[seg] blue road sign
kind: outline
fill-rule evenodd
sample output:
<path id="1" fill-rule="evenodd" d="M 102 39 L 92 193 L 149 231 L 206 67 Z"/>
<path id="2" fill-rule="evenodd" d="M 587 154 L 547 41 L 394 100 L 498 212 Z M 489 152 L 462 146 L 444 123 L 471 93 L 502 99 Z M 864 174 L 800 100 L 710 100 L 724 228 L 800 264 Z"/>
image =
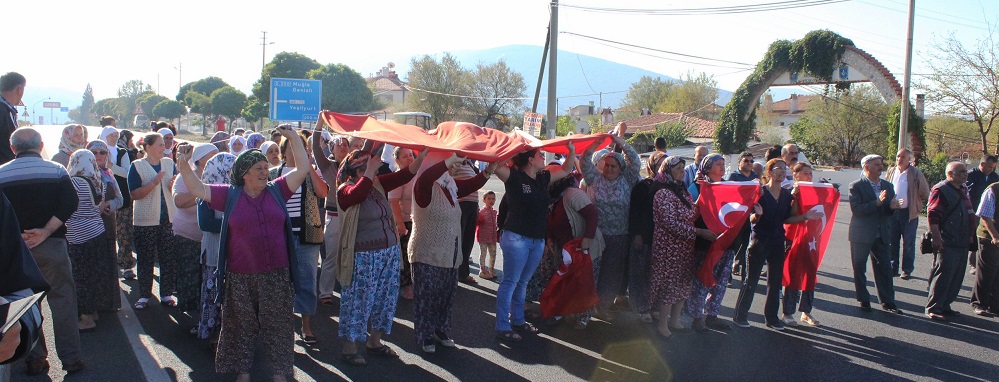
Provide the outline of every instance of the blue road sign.
<path id="1" fill-rule="evenodd" d="M 69 108 L 67 107 L 61 107 L 60 110 L 60 112 L 68 112 L 69 110 Z"/>
<path id="2" fill-rule="evenodd" d="M 271 78 L 270 96 L 269 119 L 276 121 L 293 121 L 312 122 L 316 121 L 321 110 L 321 101 L 322 81 L 318 80 L 289 79 L 284 78 Z"/>

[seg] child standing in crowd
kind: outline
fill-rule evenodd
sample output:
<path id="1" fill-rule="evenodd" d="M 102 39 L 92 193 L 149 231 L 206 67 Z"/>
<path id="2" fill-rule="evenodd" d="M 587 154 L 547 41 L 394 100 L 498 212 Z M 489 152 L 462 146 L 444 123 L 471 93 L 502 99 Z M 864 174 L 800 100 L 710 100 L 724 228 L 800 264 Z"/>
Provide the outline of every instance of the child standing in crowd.
<path id="1" fill-rule="evenodd" d="M 497 237 L 497 212 L 493 207 L 497 198 L 493 191 L 489 191 L 484 194 L 483 199 L 485 206 L 479 211 L 478 215 L 476 231 L 476 239 L 479 245 L 480 251 L 480 255 L 479 262 L 480 268 L 479 277 L 488 280 L 495 278 L 494 268 L 496 255 Z"/>

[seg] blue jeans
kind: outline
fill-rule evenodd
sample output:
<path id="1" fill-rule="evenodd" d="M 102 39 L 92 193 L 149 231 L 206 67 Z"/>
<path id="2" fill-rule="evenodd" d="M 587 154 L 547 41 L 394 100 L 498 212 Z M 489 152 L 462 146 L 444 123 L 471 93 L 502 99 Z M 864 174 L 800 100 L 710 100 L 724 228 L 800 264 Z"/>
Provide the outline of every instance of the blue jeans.
<path id="1" fill-rule="evenodd" d="M 913 219 L 909 219 L 909 212 L 908 208 L 896 209 L 891 218 L 891 237 L 889 238 L 893 273 L 897 275 L 901 267 L 902 272 L 911 274 L 914 270 L 915 252 L 915 245 L 918 223 L 918 217 Z M 902 247 L 899 243 L 900 237 L 902 241 Z M 902 256 L 900 261 L 900 251 Z"/>
<path id="2" fill-rule="evenodd" d="M 545 242 L 543 238 L 529 238 L 510 231 L 503 231 L 500 242 L 503 255 L 503 277 L 497 292 L 496 322 L 495 331 L 511 331 L 511 324 L 518 325 L 525 323 L 524 312 L 526 289 L 528 283 L 539 264 L 543 253 Z"/>
<path id="3" fill-rule="evenodd" d="M 294 312 L 303 315 L 313 315 L 316 313 L 318 300 L 317 291 L 317 275 L 319 256 L 319 245 L 296 243 L 295 247 L 298 263 L 290 266 L 297 266 L 299 271 L 295 281 Z"/>

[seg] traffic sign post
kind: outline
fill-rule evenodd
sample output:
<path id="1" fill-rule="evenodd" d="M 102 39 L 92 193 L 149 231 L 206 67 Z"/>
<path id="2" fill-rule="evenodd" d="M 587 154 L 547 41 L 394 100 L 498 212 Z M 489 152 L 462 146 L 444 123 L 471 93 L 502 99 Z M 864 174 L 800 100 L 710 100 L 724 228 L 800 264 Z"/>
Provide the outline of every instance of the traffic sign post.
<path id="1" fill-rule="evenodd" d="M 48 102 L 43 102 L 43 107 L 46 108 L 61 108 L 61 103 L 59 102 L 52 102 L 46 101 Z"/>
<path id="2" fill-rule="evenodd" d="M 318 118 L 321 107 L 322 80 L 289 79 L 285 78 L 271 78 L 270 96 L 269 119 L 273 121 L 284 121 L 315 122 Z"/>

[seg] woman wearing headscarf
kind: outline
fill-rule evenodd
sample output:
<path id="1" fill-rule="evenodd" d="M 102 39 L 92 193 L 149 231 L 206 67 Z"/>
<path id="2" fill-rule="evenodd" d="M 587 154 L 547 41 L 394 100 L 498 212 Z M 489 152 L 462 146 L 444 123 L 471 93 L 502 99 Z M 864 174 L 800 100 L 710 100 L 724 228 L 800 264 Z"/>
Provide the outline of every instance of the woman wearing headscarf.
<path id="1" fill-rule="evenodd" d="M 567 146 L 569 153 L 561 167 L 552 173 L 544 169 L 545 163 L 544 153 L 536 149 L 525 150 L 513 157 L 513 167 L 492 165 L 486 169 L 485 173 L 496 173 L 499 179 L 504 182 L 505 195 L 510 207 L 504 223 L 500 244 L 503 254 L 503 278 L 497 292 L 497 316 L 495 328 L 497 339 L 519 342 L 523 337 L 512 329 L 533 334 L 538 332 L 537 328 L 526 321 L 524 308 L 526 295 L 526 287 L 542 257 L 547 229 L 547 216 L 550 197 L 548 190 L 550 183 L 570 175 L 576 162 L 574 145 L 570 142 Z"/>
<path id="2" fill-rule="evenodd" d="M 326 213 L 324 236 L 324 246 L 325 252 L 319 276 L 318 293 L 321 304 L 333 306 L 332 296 L 336 283 L 339 255 L 340 233 L 341 227 L 336 198 L 337 192 L 329 192 L 324 202 Z M 331 139 L 331 157 L 326 157 L 321 154 L 325 151 L 320 146 L 322 142 L 313 140 L 313 158 L 316 166 L 328 185 L 335 186 L 339 167 L 349 152 L 348 137 L 340 135 Z M 323 130 L 323 125 L 318 125 L 314 128 L 318 131 Z"/>
<path id="3" fill-rule="evenodd" d="M 435 152 L 424 159 L 417 174 L 413 188 L 413 230 L 408 247 L 414 291 L 414 327 L 417 343 L 425 353 L 436 353 L 436 344 L 449 348 L 455 347 L 455 343 L 449 337 L 451 311 L 459 277 L 459 268 L 462 264 L 461 231 L 462 210 L 459 204 L 459 198 L 472 194 L 484 185 L 490 175 L 483 171 L 471 178 L 460 180 L 453 178 L 450 171 L 464 163 L 464 159 L 448 152 Z"/>
<path id="4" fill-rule="evenodd" d="M 117 284 L 117 278 L 113 277 L 109 280 L 105 277 L 107 272 L 102 272 L 110 258 L 110 251 L 104 231 L 104 224 L 100 213 L 108 204 L 103 198 L 104 186 L 94 155 L 88 150 L 81 149 L 73 153 L 70 159 L 68 170 L 79 199 L 79 207 L 66 222 L 70 258 L 73 266 L 73 276 L 76 287 L 78 310 L 80 315 L 79 330 L 92 330 L 96 325 L 97 311 L 99 306 L 111 306 L 109 299 L 117 296 L 111 286 Z"/>
<path id="5" fill-rule="evenodd" d="M 629 302 L 633 311 L 639 314 L 641 322 L 653 323 L 648 296 L 651 259 L 651 249 L 654 231 L 653 206 L 655 180 L 666 157 L 665 152 L 655 151 L 648 159 L 646 169 L 648 176 L 636 183 L 632 190 L 630 197 L 628 230 L 631 237 L 631 247 L 628 271 L 628 280 Z"/>
<path id="6" fill-rule="evenodd" d="M 246 150 L 253 149 L 260 149 L 262 144 L 267 140 L 262 134 L 257 132 L 253 132 L 246 137 Z M 307 149 L 308 152 L 308 146 Z"/>
<path id="7" fill-rule="evenodd" d="M 268 163 L 271 167 L 275 167 L 281 165 L 281 157 L 280 150 L 278 144 L 271 141 L 266 141 L 260 146 L 260 150 L 267 158 Z"/>
<path id="8" fill-rule="evenodd" d="M 218 267 L 218 259 L 223 213 L 219 211 L 213 211 L 204 200 L 198 199 L 198 222 L 202 233 L 200 261 L 201 265 L 201 306 L 197 338 L 202 339 L 213 338 L 213 346 L 217 346 L 218 340 L 217 334 L 220 328 L 221 306 L 217 303 L 218 289 L 217 281 L 214 275 Z M 215 184 L 226 185 L 231 184 L 230 173 L 236 158 L 231 154 L 222 151 L 207 161 L 201 178 L 203 183 L 207 185 Z"/>
<path id="9" fill-rule="evenodd" d="M 246 150 L 246 139 L 239 135 L 234 135 L 229 139 L 229 143 L 228 145 L 230 153 L 237 156 Z"/>
<path id="10" fill-rule="evenodd" d="M 173 295 L 175 291 L 178 267 L 176 254 L 174 250 L 175 242 L 171 221 L 176 212 L 170 184 L 176 172 L 174 161 L 163 156 L 166 149 L 163 137 L 157 133 L 148 133 L 143 140 L 142 147 L 147 156 L 131 163 L 128 175 L 128 186 L 133 199 L 133 219 L 135 244 L 138 263 L 139 298 L 134 307 L 138 310 L 145 309 L 152 294 L 153 270 L 154 263 L 158 261 L 160 266 L 159 290 L 161 304 L 169 306 L 177 306 L 177 300 Z"/>
<path id="11" fill-rule="evenodd" d="M 105 237 L 108 242 L 107 247 L 109 252 L 102 258 L 101 267 L 101 283 L 107 281 L 113 288 L 113 294 L 107 302 L 111 303 L 98 306 L 98 310 L 115 310 L 120 309 L 120 300 L 117 296 L 118 284 L 118 274 L 117 257 L 115 251 L 117 210 L 124 206 L 124 197 L 109 166 L 111 162 L 111 153 L 108 145 L 103 141 L 95 140 L 88 143 L 87 148 L 95 156 L 104 190 L 103 200 L 107 202 L 100 212 L 105 228 Z"/>
<path id="12" fill-rule="evenodd" d="M 216 146 L 219 152 L 229 152 L 229 142 L 230 136 L 227 132 L 223 131 L 218 131 L 210 138 L 209 142 Z"/>
<path id="13" fill-rule="evenodd" d="M 302 341 L 308 345 L 313 345 L 317 341 L 312 331 L 311 320 L 317 309 L 318 298 L 316 290 L 316 282 L 319 259 L 319 246 L 323 240 L 323 215 L 320 211 L 320 203 L 327 195 L 329 188 L 313 167 L 308 156 L 303 159 L 295 156 L 291 149 L 291 141 L 299 139 L 304 147 L 305 140 L 300 132 L 290 138 L 283 139 L 279 147 L 282 161 L 279 165 L 270 169 L 268 179 L 273 180 L 294 171 L 300 159 L 308 164 L 309 174 L 302 186 L 296 189 L 285 205 L 287 213 L 291 220 L 298 264 L 291 265 L 299 267 L 294 308 L 295 312 L 302 315 Z"/>
<path id="14" fill-rule="evenodd" d="M 175 132 L 169 127 L 170 125 L 164 122 L 162 122 L 156 126 L 160 127 L 157 131 L 163 138 L 165 147 L 164 156 L 171 159 L 175 159 L 175 152 L 174 150 L 176 145 L 175 136 Z"/>
<path id="15" fill-rule="evenodd" d="M 527 299 L 539 301 L 543 291 L 563 262 L 562 255 L 565 244 L 575 238 L 583 237 L 582 247 L 587 248 L 592 262 L 594 282 L 595 286 L 599 275 L 599 257 L 604 248 L 604 237 L 598 227 L 598 209 L 591 201 L 586 192 L 578 188 L 577 172 L 572 175 L 550 183 L 548 191 L 552 201 L 547 218 L 548 231 L 542 260 L 527 287 Z M 592 309 L 575 316 L 574 329 L 585 329 L 595 311 Z M 559 165 L 548 165 L 545 170 L 554 171 L 558 169 Z M 551 322 L 558 322 L 562 318 L 554 318 Z"/>
<path id="16" fill-rule="evenodd" d="M 719 330 L 729 330 L 730 326 L 718 318 L 719 310 L 730 280 L 733 261 L 741 243 L 736 240 L 725 250 L 713 269 L 713 273 L 716 283 L 713 287 L 708 287 L 696 276 L 692 281 L 692 288 L 690 296 L 687 301 L 685 314 L 694 318 L 692 325 L 694 330 L 698 332 L 706 332 L 709 328 Z M 725 160 L 722 155 L 715 153 L 703 157 L 697 181 L 691 184 L 688 189 L 694 200 L 698 200 L 701 181 L 705 182 L 714 183 L 722 181 L 725 173 Z M 695 257 L 703 259 L 710 247 L 710 242 L 699 238 L 695 243 Z M 702 218 L 697 218 L 694 225 L 699 228 L 707 228 Z"/>
<path id="17" fill-rule="evenodd" d="M 412 300 L 414 296 L 414 291 L 412 271 L 412 265 L 409 259 L 409 243 L 412 231 L 412 209 L 414 181 L 412 179 L 403 186 L 389 192 L 387 196 L 391 205 L 397 233 L 399 234 L 400 249 L 402 256 L 400 271 L 400 293 L 403 299 Z M 392 151 L 397 171 L 408 167 L 415 159 L 415 152 L 408 148 L 396 147 Z"/>
<path id="18" fill-rule="evenodd" d="M 693 225 L 698 214 L 692 197 L 684 186 L 684 160 L 677 156 L 671 156 L 665 160 L 656 180 L 653 203 L 654 231 L 652 245 L 652 268 L 650 278 L 649 305 L 653 308 L 658 308 L 660 320 L 657 330 L 659 335 L 667 339 L 672 336 L 672 332 L 687 330 L 680 321 L 681 310 L 690 293 L 696 260 L 694 253 L 694 242 L 696 237 L 712 240 L 716 239 L 716 235 L 706 228 L 698 228 Z"/>
<path id="19" fill-rule="evenodd" d="M 255 344 L 259 342 L 274 374 L 274 381 L 283 380 L 293 373 L 294 348 L 293 305 L 295 290 L 293 281 L 299 276 L 290 219 L 283 206 L 309 175 L 308 161 L 297 163 L 295 170 L 273 181 L 268 181 L 268 167 L 265 156 L 258 150 L 248 150 L 236 158 L 231 173 L 232 185 L 205 185 L 188 164 L 192 149 L 187 144 L 181 149 L 179 166 L 184 183 L 193 195 L 205 201 L 213 210 L 223 212 L 216 278 L 225 319 L 222 326 L 215 362 L 217 373 L 238 373 L 238 381 L 249 381 L 249 373 L 253 365 Z M 304 145 L 298 140 L 292 140 L 292 146 L 296 157 L 305 157 Z M 287 139 L 296 135 L 290 125 L 282 125 L 278 127 Z"/>
<path id="20" fill-rule="evenodd" d="M 114 143 L 108 142 L 109 146 L 114 145 L 118 155 L 108 157 L 114 162 L 114 166 L 109 166 L 114 176 L 123 199 L 122 207 L 115 211 L 115 228 L 117 243 L 117 264 L 123 278 L 130 280 L 135 278 L 135 273 L 132 269 L 135 265 L 133 240 L 134 230 L 132 216 L 132 198 L 128 188 L 128 170 L 134 160 L 138 158 L 138 151 L 132 139 L 133 135 L 131 131 L 124 129 L 119 131 L 118 141 Z"/>
<path id="21" fill-rule="evenodd" d="M 172 194 L 176 208 L 176 213 L 172 220 L 172 230 L 175 237 L 175 248 L 178 270 L 176 293 L 178 300 L 178 307 L 181 312 L 195 311 L 199 308 L 201 279 L 200 258 L 202 234 L 198 221 L 196 198 L 190 193 L 183 181 L 175 181 L 173 185 Z M 205 168 L 207 161 L 218 152 L 216 147 L 208 143 L 196 143 L 192 151 L 192 155 L 189 161 L 194 168 L 196 174 L 200 177 Z"/>
<path id="22" fill-rule="evenodd" d="M 597 140 L 585 150 L 580 160 L 580 165 L 586 184 L 586 192 L 598 209 L 598 224 L 604 236 L 605 247 L 602 254 L 598 254 L 600 271 L 597 289 L 600 300 L 595 314 L 600 318 L 610 322 L 614 318 L 608 311 L 620 291 L 627 286 L 625 282 L 629 255 L 628 217 L 632 187 L 640 180 L 640 156 L 622 137 L 616 135 L 611 137 L 614 144 L 623 149 L 624 155 L 605 149 L 594 157 L 594 152 L 602 140 Z M 597 162 L 602 164 L 598 169 Z"/>
<path id="23" fill-rule="evenodd" d="M 382 162 L 380 156 L 361 150 L 355 150 L 342 160 L 337 179 L 337 201 L 341 227 L 339 246 L 338 279 L 342 287 L 341 298 L 339 336 L 345 340 L 342 358 L 346 363 L 354 365 L 367 365 L 366 361 L 359 351 L 359 344 L 364 341 L 366 354 L 394 358 L 399 355 L 381 341 L 382 335 L 390 333 L 398 298 L 401 255 L 394 221 L 386 194 L 410 181 L 420 167 L 426 154 L 422 152 L 406 170 L 375 176 Z"/>
<path id="24" fill-rule="evenodd" d="M 780 298 L 785 256 L 785 224 L 793 224 L 807 220 L 821 218 L 821 214 L 815 211 L 809 211 L 803 214 L 792 208 L 793 197 L 790 190 L 782 188 L 781 184 L 785 179 L 786 163 L 778 157 L 767 161 L 762 177 L 764 181 L 762 193 L 749 220 L 753 223 L 753 234 L 748 251 L 747 279 L 739 293 L 733 321 L 738 327 L 750 327 L 747 318 L 763 266 L 766 264 L 769 272 L 767 296 L 764 312 L 767 327 L 780 331 L 784 329 L 784 324 L 778 315 L 780 308 Z"/>
<path id="25" fill-rule="evenodd" d="M 68 167 L 68 163 L 71 155 L 77 150 L 84 149 L 87 142 L 87 129 L 82 125 L 76 124 L 72 124 L 64 127 L 61 135 L 57 153 L 51 159 L 51 161 L 62 164 L 64 167 Z"/>

